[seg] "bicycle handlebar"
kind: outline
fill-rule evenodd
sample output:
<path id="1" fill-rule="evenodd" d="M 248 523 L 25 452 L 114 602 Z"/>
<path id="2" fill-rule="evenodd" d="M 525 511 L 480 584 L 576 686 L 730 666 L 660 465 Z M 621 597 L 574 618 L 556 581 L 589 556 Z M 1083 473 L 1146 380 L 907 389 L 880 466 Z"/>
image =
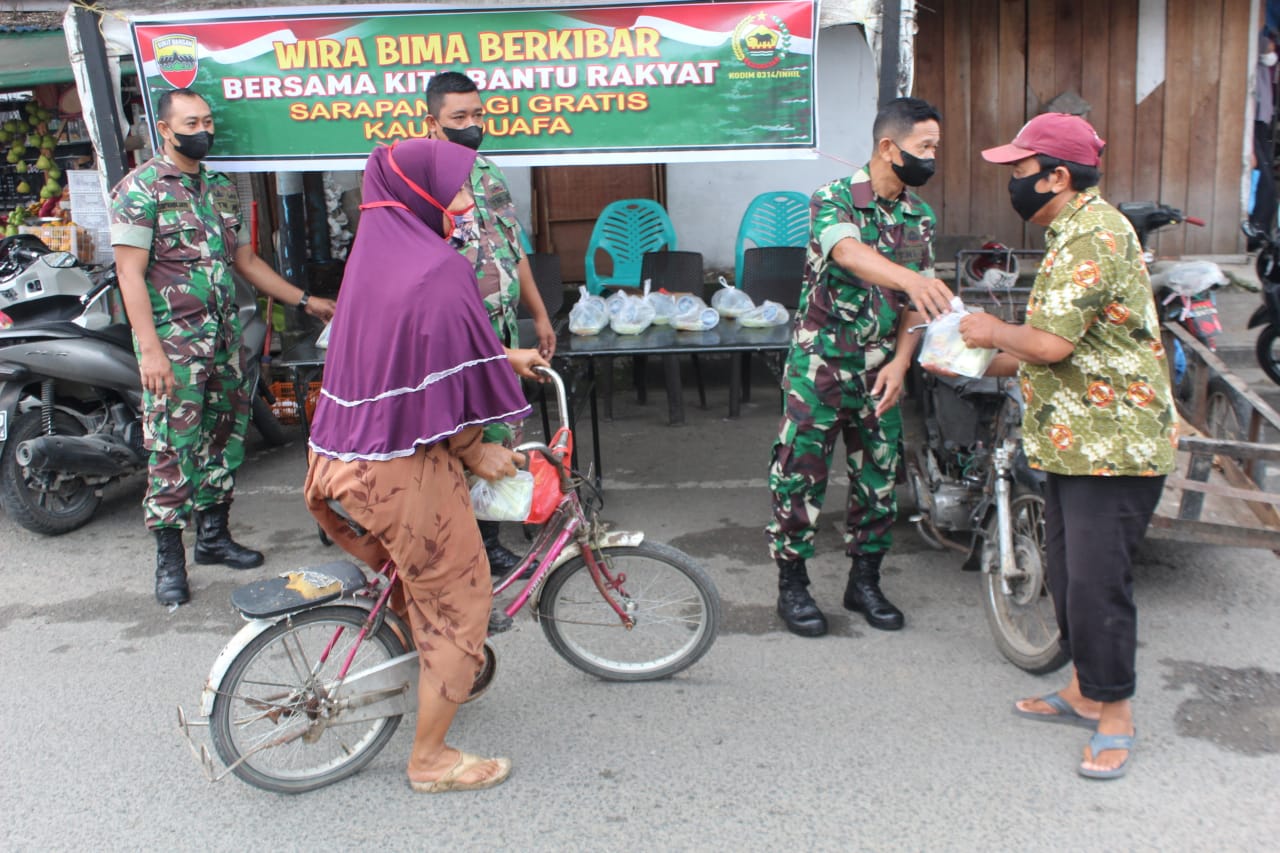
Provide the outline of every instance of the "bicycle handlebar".
<path id="1" fill-rule="evenodd" d="M 555 370 L 546 367 L 536 366 L 532 370 L 538 374 L 546 376 L 554 385 L 556 390 L 556 399 L 559 417 L 559 426 L 568 427 L 569 413 L 566 390 L 563 380 Z"/>
<path id="2" fill-rule="evenodd" d="M 1184 222 L 1191 225 L 1199 227 L 1204 227 L 1206 224 L 1205 220 L 1195 217 L 1186 216 L 1188 217 L 1184 217 Z"/>

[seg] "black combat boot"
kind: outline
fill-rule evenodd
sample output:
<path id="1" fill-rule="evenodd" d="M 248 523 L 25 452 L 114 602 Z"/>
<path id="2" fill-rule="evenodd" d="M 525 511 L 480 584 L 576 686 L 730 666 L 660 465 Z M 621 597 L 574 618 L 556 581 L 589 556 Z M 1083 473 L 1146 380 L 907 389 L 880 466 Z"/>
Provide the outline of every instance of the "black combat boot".
<path id="1" fill-rule="evenodd" d="M 223 564 L 235 569 L 248 569 L 263 565 L 264 556 L 261 552 L 243 547 L 233 540 L 228 527 L 229 503 L 221 503 L 196 512 L 197 541 L 194 552 L 195 561 L 200 564 Z"/>
<path id="2" fill-rule="evenodd" d="M 504 578 L 520 564 L 522 558 L 502 545 L 499 535 L 499 522 L 480 520 L 478 524 L 485 549 L 489 560 L 491 578 Z M 527 570 L 521 577 L 526 577 L 531 573 Z"/>
<path id="3" fill-rule="evenodd" d="M 788 560 L 777 558 L 779 572 L 777 612 L 790 632 L 801 636 L 814 637 L 825 635 L 828 629 L 826 618 L 807 591 L 809 582 L 804 559 Z"/>
<path id="4" fill-rule="evenodd" d="M 898 630 L 904 626 L 904 614 L 886 599 L 880 588 L 880 567 L 884 553 L 854 555 L 847 587 L 843 599 L 844 607 L 849 610 L 863 613 L 866 620 L 872 627 L 883 630 Z"/>
<path id="5" fill-rule="evenodd" d="M 187 577 L 184 545 L 182 540 L 183 532 L 181 528 L 159 528 L 154 531 L 157 544 L 155 595 L 158 602 L 165 605 L 186 603 L 190 598 Z"/>

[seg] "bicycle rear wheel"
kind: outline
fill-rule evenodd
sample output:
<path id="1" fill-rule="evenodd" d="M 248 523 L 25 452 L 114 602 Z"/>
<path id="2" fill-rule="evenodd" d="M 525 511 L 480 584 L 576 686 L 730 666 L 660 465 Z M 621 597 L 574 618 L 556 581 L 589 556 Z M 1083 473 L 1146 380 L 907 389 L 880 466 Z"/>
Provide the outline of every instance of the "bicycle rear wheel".
<path id="1" fill-rule="evenodd" d="M 344 725 L 327 694 L 369 613 L 365 609 L 349 606 L 325 606 L 300 613 L 275 625 L 253 640 L 231 663 L 212 708 L 210 726 L 214 748 L 221 759 L 237 776 L 256 787 L 279 793 L 300 793 L 322 787 L 358 772 L 380 751 L 396 730 L 401 716 L 386 717 Z M 376 633 L 365 638 L 356 653 L 349 672 L 354 673 L 400 656 L 407 651 L 390 623 L 385 621 Z M 331 640 L 334 645 L 323 665 L 317 662 Z"/>
<path id="2" fill-rule="evenodd" d="M 572 558 L 552 572 L 538 602 L 538 616 L 549 642 L 562 657 L 583 671 L 609 681 L 635 681 L 661 679 L 681 671 L 700 659 L 712 645 L 718 633 L 721 606 L 718 593 L 706 570 L 685 553 L 663 544 L 643 543 L 637 546 L 608 547 L 599 551 L 618 587 L 609 593 L 636 622 L 630 631 L 600 593 L 582 556 Z"/>

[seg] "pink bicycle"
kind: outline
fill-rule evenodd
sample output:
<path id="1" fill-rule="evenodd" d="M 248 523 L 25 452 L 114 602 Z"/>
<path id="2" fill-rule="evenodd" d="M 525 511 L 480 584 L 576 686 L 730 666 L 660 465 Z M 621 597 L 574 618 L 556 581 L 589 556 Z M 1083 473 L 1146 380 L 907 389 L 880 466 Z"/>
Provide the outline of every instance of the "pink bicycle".
<path id="1" fill-rule="evenodd" d="M 415 711 L 419 663 L 407 627 L 387 604 L 398 574 L 390 562 L 371 578 L 355 564 L 342 560 L 247 585 L 234 591 L 231 601 L 248 622 L 217 656 L 201 697 L 202 722 L 190 721 L 179 707 L 179 726 L 212 781 L 233 773 L 248 783 L 273 792 L 298 793 L 320 788 L 358 772 L 387 744 L 404 714 Z M 645 542 L 643 532 L 607 531 L 598 519 L 599 500 L 580 497 L 589 484 L 568 469 L 572 443 L 564 385 L 557 373 L 545 371 L 555 386 L 561 426 L 548 444 L 524 444 L 518 450 L 538 454 L 555 469 L 559 501 L 521 565 L 495 588 L 495 597 L 516 591 L 501 610 L 511 618 L 528 603 L 553 648 L 573 666 L 605 680 L 636 681 L 666 678 L 687 668 L 706 654 L 717 636 L 721 607 L 718 593 L 706 570 L 687 554 L 666 545 Z M 206 747 L 194 744 L 190 726 L 209 725 L 214 748 L 226 769 L 217 771 Z M 494 649 L 486 642 L 486 662 L 471 693 L 473 699 L 491 684 L 497 663 Z M 519 576 L 531 567 L 532 574 L 516 592 Z"/>

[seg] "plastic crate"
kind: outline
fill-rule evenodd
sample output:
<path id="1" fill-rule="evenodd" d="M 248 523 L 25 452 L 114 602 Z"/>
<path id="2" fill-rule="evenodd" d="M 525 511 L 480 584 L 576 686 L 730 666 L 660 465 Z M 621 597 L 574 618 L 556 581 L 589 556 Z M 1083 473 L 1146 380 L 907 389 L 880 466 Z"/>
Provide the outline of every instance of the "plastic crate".
<path id="1" fill-rule="evenodd" d="M 73 223 L 67 224 L 50 224 L 24 225 L 19 227 L 19 232 L 38 236 L 51 251 L 63 251 L 72 253 L 81 263 L 90 264 L 94 262 L 95 252 L 93 241 L 86 229 Z"/>
<path id="2" fill-rule="evenodd" d="M 273 413 L 282 424 L 299 424 L 297 400 L 294 385 L 289 382 L 270 382 L 269 389 L 275 401 L 272 407 Z M 309 383 L 305 404 L 308 423 L 312 418 L 320 395 L 321 383 L 317 381 Z"/>

